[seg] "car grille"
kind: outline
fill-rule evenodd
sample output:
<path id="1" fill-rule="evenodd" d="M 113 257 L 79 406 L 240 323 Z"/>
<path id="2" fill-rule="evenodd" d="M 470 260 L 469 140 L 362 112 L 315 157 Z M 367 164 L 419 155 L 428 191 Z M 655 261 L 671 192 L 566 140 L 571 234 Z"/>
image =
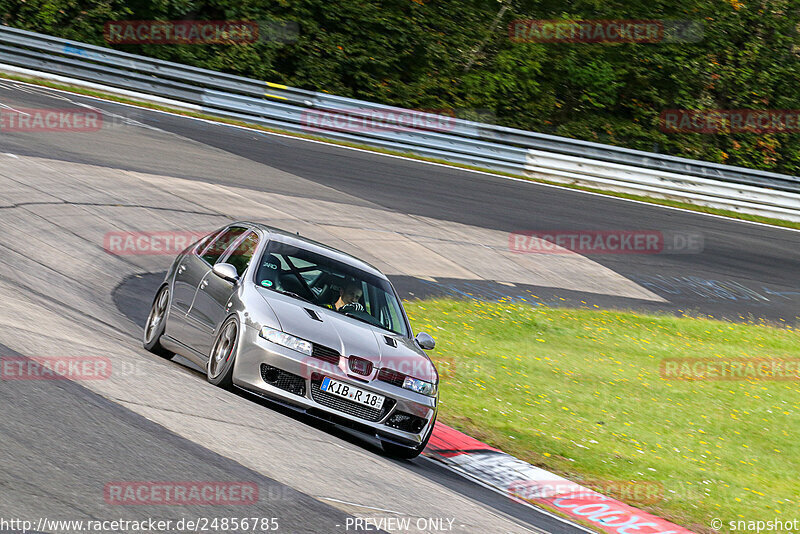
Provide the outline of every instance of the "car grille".
<path id="1" fill-rule="evenodd" d="M 334 365 L 339 365 L 340 353 L 334 349 L 321 345 L 314 343 L 312 349 L 312 357 L 325 361 Z"/>
<path id="2" fill-rule="evenodd" d="M 351 356 L 348 360 L 348 365 L 350 370 L 355 373 L 362 376 L 368 376 L 372 374 L 373 368 L 373 364 L 371 361 L 361 358 L 355 356 Z"/>
<path id="3" fill-rule="evenodd" d="M 379 410 L 365 406 L 350 400 L 341 398 L 321 390 L 322 375 L 313 374 L 311 384 L 311 395 L 314 400 L 322 405 L 336 410 L 368 421 L 375 422 L 382 420 L 392 409 L 397 402 L 393 399 L 386 397 L 383 407 Z"/>
<path id="4" fill-rule="evenodd" d="M 262 379 L 266 382 L 273 386 L 299 396 L 305 396 L 306 392 L 306 386 L 305 381 L 302 377 L 282 370 L 266 364 L 262 364 L 260 368 Z"/>
<path id="5" fill-rule="evenodd" d="M 406 375 L 393 370 L 384 368 L 379 371 L 377 379 L 394 385 L 402 388 Z"/>

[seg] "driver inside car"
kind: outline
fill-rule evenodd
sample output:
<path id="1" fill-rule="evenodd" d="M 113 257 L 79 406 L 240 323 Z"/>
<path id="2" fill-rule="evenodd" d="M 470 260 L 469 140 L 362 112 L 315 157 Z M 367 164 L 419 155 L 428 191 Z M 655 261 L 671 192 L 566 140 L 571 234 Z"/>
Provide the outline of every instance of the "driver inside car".
<path id="1" fill-rule="evenodd" d="M 344 312 L 353 311 L 362 312 L 364 311 L 364 307 L 359 301 L 363 294 L 361 287 L 357 284 L 353 283 L 349 283 L 344 288 L 340 289 L 339 297 L 334 303 L 324 305 L 327 307 L 334 310 Z"/>

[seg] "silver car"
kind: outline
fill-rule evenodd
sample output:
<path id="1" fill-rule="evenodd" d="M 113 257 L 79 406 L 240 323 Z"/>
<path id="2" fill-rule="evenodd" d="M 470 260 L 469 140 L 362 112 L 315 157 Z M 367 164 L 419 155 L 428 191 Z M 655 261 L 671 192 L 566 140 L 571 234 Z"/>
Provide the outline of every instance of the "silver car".
<path id="1" fill-rule="evenodd" d="M 242 222 L 223 227 L 183 251 L 174 261 L 156 294 L 144 331 L 144 348 L 167 358 L 177 353 L 205 368 L 209 382 L 224 387 L 236 386 L 312 415 L 379 439 L 387 455 L 412 459 L 423 450 L 433 430 L 438 404 L 438 371 L 423 350 L 434 348 L 434 340 L 423 332 L 414 337 L 402 304 L 389 280 L 374 267 L 343 252 L 287 232 L 256 223 Z"/>

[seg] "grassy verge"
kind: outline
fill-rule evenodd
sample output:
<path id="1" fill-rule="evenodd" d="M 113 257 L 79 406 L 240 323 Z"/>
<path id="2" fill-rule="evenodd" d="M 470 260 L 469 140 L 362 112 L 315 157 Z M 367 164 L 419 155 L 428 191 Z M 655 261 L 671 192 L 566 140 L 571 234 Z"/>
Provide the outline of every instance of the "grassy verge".
<path id="1" fill-rule="evenodd" d="M 575 480 L 637 481 L 662 486 L 663 496 L 653 503 L 630 502 L 634 505 L 698 531 L 707 531 L 710 519 L 735 520 L 792 519 L 800 505 L 800 446 L 796 438 L 800 413 L 800 383 L 796 380 L 687 381 L 661 378 L 660 365 L 666 358 L 800 358 L 800 331 L 795 327 L 778 328 L 762 324 L 735 324 L 705 319 L 587 310 L 571 310 L 472 301 L 434 300 L 405 303 L 415 329 L 428 331 L 438 339 L 437 349 L 430 354 L 442 370 L 440 420 L 522 459 Z"/>
<path id="2" fill-rule="evenodd" d="M 694 211 L 787 228 L 800 229 L 800 222 L 788 221 L 693 204 L 677 200 L 653 198 L 645 196 L 605 190 L 579 185 L 562 183 L 539 178 L 528 177 L 486 169 L 476 166 L 455 163 L 435 158 L 425 157 L 410 153 L 383 149 L 360 144 L 331 140 L 320 136 L 310 135 L 270 128 L 241 121 L 222 118 L 192 111 L 171 108 L 167 106 L 137 100 L 79 86 L 53 82 L 46 80 L 0 72 L 0 78 L 20 81 L 75 93 L 150 109 L 158 110 L 263 131 L 281 134 L 380 153 L 405 157 L 417 160 L 443 164 L 455 167 L 522 179 L 529 181 L 596 193 L 604 195 Z"/>

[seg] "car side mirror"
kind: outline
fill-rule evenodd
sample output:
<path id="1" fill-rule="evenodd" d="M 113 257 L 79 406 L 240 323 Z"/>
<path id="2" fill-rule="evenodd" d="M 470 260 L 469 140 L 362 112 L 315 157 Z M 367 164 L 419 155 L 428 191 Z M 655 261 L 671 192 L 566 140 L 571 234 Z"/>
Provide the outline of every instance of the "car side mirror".
<path id="1" fill-rule="evenodd" d="M 218 263 L 213 266 L 212 270 L 214 274 L 223 279 L 230 282 L 235 283 L 237 282 L 239 278 L 238 273 L 236 269 L 232 264 L 226 263 Z"/>
<path id="2" fill-rule="evenodd" d="M 416 342 L 420 347 L 425 350 L 433 350 L 435 346 L 435 341 L 432 336 L 424 332 L 419 332 L 415 338 Z"/>

